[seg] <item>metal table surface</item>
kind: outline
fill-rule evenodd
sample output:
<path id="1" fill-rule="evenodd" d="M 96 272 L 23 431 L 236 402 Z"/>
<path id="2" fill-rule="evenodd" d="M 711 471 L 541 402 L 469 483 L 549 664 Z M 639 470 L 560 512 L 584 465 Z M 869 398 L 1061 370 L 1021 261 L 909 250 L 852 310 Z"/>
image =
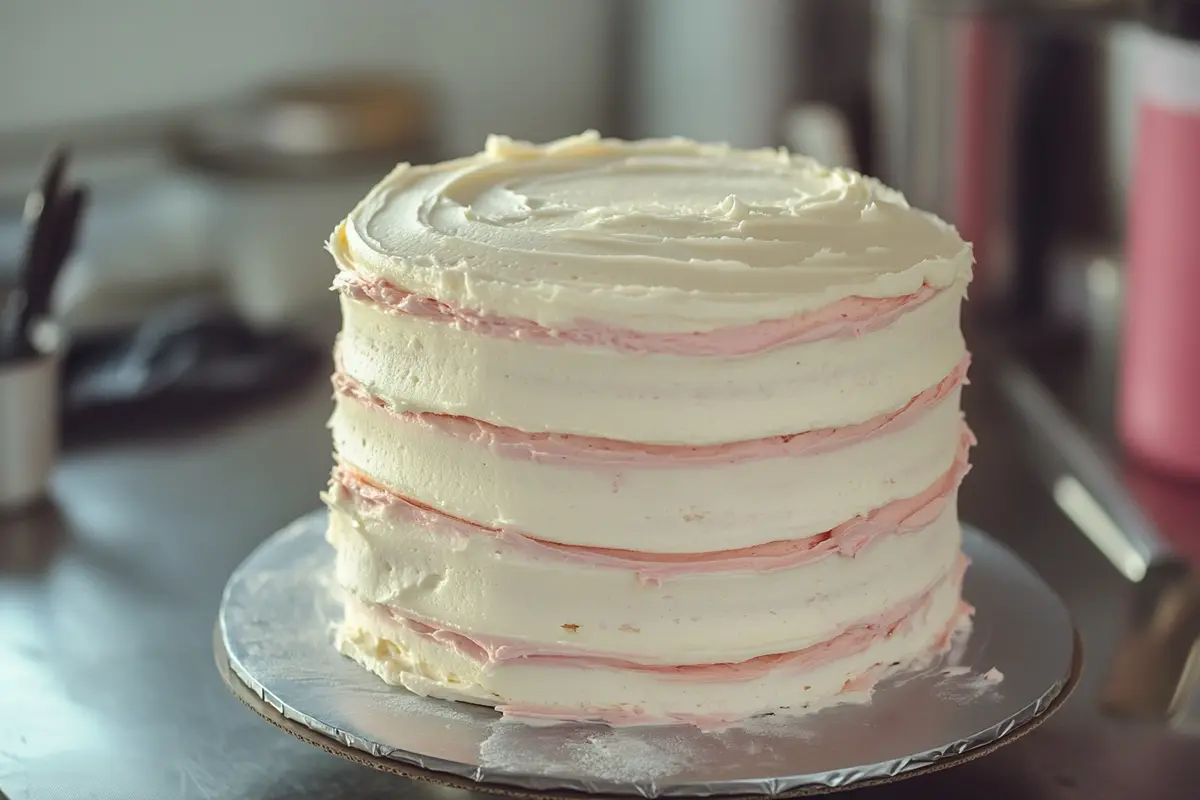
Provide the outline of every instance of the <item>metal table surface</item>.
<path id="1" fill-rule="evenodd" d="M 16 798 L 319 798 L 446 797 L 467 792 L 410 782 L 360 767 L 293 740 L 241 706 L 220 683 L 210 652 L 213 618 L 227 575 L 259 541 L 292 518 L 313 508 L 329 468 L 328 383 L 316 380 L 311 387 L 272 407 L 201 435 L 137 443 L 118 443 L 67 453 L 54 482 L 55 507 L 0 521 L 0 792 Z M 1014 444 L 1021 433 L 997 388 L 987 355 L 979 355 L 966 405 L 981 442 L 963 495 L 962 516 L 1010 544 L 1061 593 L 1076 617 L 1088 655 L 1082 685 L 1057 717 L 1030 736 L 988 757 L 946 772 L 853 794 L 866 798 L 1185 798 L 1200 795 L 1200 742 L 1158 725 L 1120 722 L 1101 715 L 1096 701 L 1131 598 L 1131 587 L 1059 511 Z"/>

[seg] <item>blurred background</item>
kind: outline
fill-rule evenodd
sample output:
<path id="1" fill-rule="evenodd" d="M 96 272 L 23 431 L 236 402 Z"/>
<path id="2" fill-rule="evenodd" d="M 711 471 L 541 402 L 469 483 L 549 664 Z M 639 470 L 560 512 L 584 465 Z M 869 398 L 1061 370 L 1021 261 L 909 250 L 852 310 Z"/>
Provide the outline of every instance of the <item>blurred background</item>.
<path id="1" fill-rule="evenodd" d="M 0 510 L 0 714 L 29 721 L 17 739 L 0 732 L 0 788 L 20 797 L 157 787 L 156 796 L 301 796 L 278 772 L 303 771 L 308 791 L 384 797 L 396 784 L 286 741 L 242 712 L 210 675 L 207 634 L 225 577 L 259 540 L 313 506 L 329 470 L 327 353 L 339 322 L 324 239 L 355 202 L 397 161 L 432 161 L 476 152 L 491 132 L 542 141 L 593 128 L 620 137 L 681 135 L 743 146 L 784 146 L 877 175 L 956 224 L 975 245 L 978 267 L 965 322 L 976 354 L 969 413 L 982 441 L 964 499 L 964 517 L 1012 545 L 1061 592 L 1078 619 L 1094 667 L 1063 718 L 1008 752 L 924 784 L 921 796 L 1069 797 L 1182 797 L 1200 783 L 1200 691 L 1200 592 L 1189 565 L 1200 552 L 1200 269 L 1200 20 L 1196 0 L 294 0 L 6 0 L 0 7 L 0 296 L 17 282 L 27 241 L 26 200 L 55 144 L 70 146 L 70 175 L 91 191 L 77 244 L 49 298 L 56 331 L 52 375 L 36 386 L 0 363 L 0 457 L 20 472 L 59 439 L 33 489 L 51 501 Z M 85 696 L 98 680 L 108 700 Z M 60 632 L 82 637 L 56 650 Z"/>
<path id="2" fill-rule="evenodd" d="M 745 146 L 784 145 L 861 168 L 901 187 L 913 202 L 953 218 L 977 246 L 989 292 L 1004 284 L 1024 312 L 1058 301 L 1077 314 L 1080 297 L 1045 298 L 1073 279 L 1041 265 L 1103 250 L 1120 232 L 1132 149 L 1134 44 L 1140 25 L 1114 20 L 1126 4 L 1110 2 L 919 2 L 718 0 L 445 2 L 279 0 L 149 3 L 121 0 L 97 4 L 51 0 L 5 5 L 0 37 L 0 270 L 16 261 L 23 240 L 20 207 L 54 141 L 72 144 L 78 173 L 95 192 L 83 242 L 54 299 L 63 319 L 79 333 L 131 324 L 170 299 L 199 295 L 221 300 L 254 325 L 310 327 L 317 309 L 328 321 L 333 305 L 324 291 L 329 266 L 318 245 L 352 202 L 396 160 L 434 160 L 476 152 L 490 131 L 541 141 L 592 128 L 624 137 L 681 135 Z"/>

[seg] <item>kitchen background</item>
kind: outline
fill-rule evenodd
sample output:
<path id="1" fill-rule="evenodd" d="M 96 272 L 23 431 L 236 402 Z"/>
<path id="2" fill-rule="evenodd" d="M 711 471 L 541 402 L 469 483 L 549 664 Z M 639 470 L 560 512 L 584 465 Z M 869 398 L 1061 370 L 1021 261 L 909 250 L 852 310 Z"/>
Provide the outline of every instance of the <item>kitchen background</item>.
<path id="1" fill-rule="evenodd" d="M 952 211 L 916 172 L 948 169 L 941 154 L 895 152 L 913 145 L 902 132 L 944 118 L 933 105 L 961 102 L 947 78 L 957 57 L 949 40 L 915 42 L 916 31 L 937 29 L 938 3 L 903 0 L 888 3 L 757 0 L 734 4 L 721 0 L 444 2 L 278 0 L 151 3 L 123 0 L 102 4 L 52 1 L 6 4 L 0 29 L 0 209 L 0 264 L 14 262 L 22 239 L 18 209 L 52 141 L 67 140 L 76 147 L 77 169 L 97 194 L 80 252 L 55 299 L 70 324 L 88 327 L 131 323 L 168 297 L 221 285 L 224 296 L 253 321 L 274 325 L 310 312 L 322 256 L 303 235 L 282 237 L 274 214 L 305 215 L 290 229 L 322 231 L 392 160 L 448 157 L 475 151 L 490 131 L 542 141 L 594 126 L 613 136 L 683 135 L 747 146 L 785 144 L 865 167 L 903 186 L 918 203 Z M 1133 113 L 1131 68 L 1137 25 L 1094 23 L 1114 2 L 1069 3 L 1072 27 L 1088 28 L 1086 79 L 1096 84 L 1095 103 L 1085 111 L 1090 161 L 1078 173 L 1103 176 L 1105 234 L 1117 232 L 1129 167 Z M 339 113 L 327 82 L 365 74 L 396 83 L 359 98 L 357 123 L 329 124 Z M 1002 23 L 1024 39 L 1050 3 L 984 4 L 1022 6 L 1026 18 Z M 991 52 L 998 71 L 1020 81 L 1009 43 Z M 282 268 L 301 278 L 282 292 L 275 277 Z M 938 74 L 921 75 L 929 60 L 940 49 Z M 421 103 L 394 95 L 406 86 L 423 95 Z M 842 143 L 841 117 L 848 118 L 852 153 Z M 295 83 L 310 91 L 305 105 L 297 103 Z M 920 60 L 904 54 L 906 48 L 930 49 Z M 291 104 L 280 97 L 281 84 L 291 84 Z M 253 94 L 275 89 L 274 103 Z M 988 32 L 998 42 L 1014 33 Z"/>
<path id="2" fill-rule="evenodd" d="M 219 591 L 229 572 L 261 538 L 312 506 L 329 469 L 327 355 L 338 320 L 324 240 L 338 219 L 397 160 L 426 161 L 473 153 L 492 132 L 543 141 L 593 128 L 622 137 L 682 135 L 745 146 L 784 145 L 877 174 L 959 225 L 980 258 L 967 321 L 976 354 L 970 415 L 982 438 L 963 514 L 1014 547 L 1061 592 L 1078 620 L 1093 666 L 1060 723 L 954 777 L 925 783 L 915 796 L 1181 798 L 1199 783 L 1200 691 L 1200 590 L 1187 569 L 1188 553 L 1200 554 L 1200 425 L 1176 425 L 1165 457 L 1159 433 L 1116 421 L 1128 252 L 1131 198 L 1136 200 L 1139 111 L 1148 63 L 1172 100 L 1200 93 L 1195 2 L 1184 0 L 407 0 L 7 1 L 0 4 L 0 297 L 14 282 L 27 238 L 22 209 L 55 144 L 70 145 L 70 174 L 92 192 L 79 242 L 52 296 L 63 347 L 61 409 L 0 375 L 0 489 L 15 461 L 27 476 L 28 452 L 12 444 L 38 427 L 14 410 L 32 406 L 63 439 L 61 454 L 43 453 L 51 503 L 0 513 L 0 791 L 23 796 L 301 796 L 389 796 L 396 784 L 287 741 L 236 706 L 211 673 L 208 637 Z M 1200 361 L 1178 353 L 1170 381 L 1139 371 L 1136 409 L 1164 395 L 1183 398 L 1160 418 L 1200 408 Z M 1179 185 L 1200 185 L 1198 101 L 1192 104 L 1192 139 L 1170 161 Z M 1200 303 L 1200 285 L 1175 264 L 1181 293 Z M 1141 304 L 1138 319 L 1170 317 L 1175 306 Z M 1200 258 L 1200 246 L 1159 230 L 1182 253 Z M 1169 37 L 1150 33 L 1146 15 L 1177 26 Z M 1173 184 L 1151 194 L 1200 202 Z M 303 788 L 277 778 L 292 769 L 307 775 Z M 1141 276 L 1168 270 L 1138 263 Z M 1164 352 L 1143 336 L 1142 352 Z"/>
<path id="3" fill-rule="evenodd" d="M 490 131 L 542 141 L 593 127 L 613 136 L 682 135 L 749 146 L 785 144 L 869 169 L 903 186 L 915 201 L 953 216 L 950 206 L 918 171 L 947 171 L 947 158 L 913 150 L 903 131 L 944 118 L 931 105 L 963 102 L 949 78 L 958 56 L 948 36 L 916 42 L 917 32 L 944 26 L 937 3 L 913 2 L 725 0 L 442 2 L 279 0 L 149 3 L 125 0 L 96 4 L 52 0 L 6 5 L 0 30 L 0 108 L 0 263 L 13 263 L 21 245 L 20 204 L 53 140 L 75 145 L 78 170 L 97 194 L 80 253 L 55 298 L 68 323 L 84 327 L 129 324 L 171 296 L 215 287 L 250 320 L 274 326 L 310 313 L 326 264 L 309 236 L 280 236 L 279 215 L 304 218 L 288 230 L 324 231 L 387 163 L 473 153 Z M 1085 111 L 1091 162 L 1076 172 L 1103 176 L 1105 235 L 1117 232 L 1129 167 L 1133 110 L 1131 61 L 1137 25 L 1096 22 L 1113 3 L 1070 3 L 1071 27 L 1087 28 L 1083 78 L 1094 83 L 1096 103 Z M 1047 11 L 1025 11 L 1026 18 L 996 24 L 991 56 L 1001 78 L 1019 81 L 1028 45 L 1015 57 L 1009 38 L 1028 38 Z M 365 74 L 382 84 L 357 99 L 355 123 L 331 122 L 348 109 L 334 105 L 335 81 Z M 998 4 L 1038 9 L 1055 3 Z M 396 97 L 409 87 L 422 98 Z M 1016 169 L 1008 152 L 1001 170 Z M 927 62 L 940 57 L 936 75 Z"/>

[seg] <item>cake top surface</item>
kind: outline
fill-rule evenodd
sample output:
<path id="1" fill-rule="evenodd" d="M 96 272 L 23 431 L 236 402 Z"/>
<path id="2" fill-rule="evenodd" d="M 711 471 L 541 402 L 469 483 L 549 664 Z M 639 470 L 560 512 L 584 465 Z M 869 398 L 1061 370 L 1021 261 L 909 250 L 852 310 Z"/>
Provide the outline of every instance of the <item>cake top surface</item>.
<path id="1" fill-rule="evenodd" d="M 404 291 L 482 313 L 525 318 L 548 325 L 582 318 L 646 330 L 701 330 L 799 314 L 846 297 L 893 297 L 969 281 L 972 251 L 949 224 L 909 206 L 901 194 L 852 170 L 825 167 L 809 158 L 777 150 L 742 150 L 679 139 L 626 142 L 587 133 L 540 146 L 493 135 L 480 154 L 429 166 L 400 165 L 372 190 L 335 232 L 329 245 L 340 267 L 366 278 L 385 280 Z"/>

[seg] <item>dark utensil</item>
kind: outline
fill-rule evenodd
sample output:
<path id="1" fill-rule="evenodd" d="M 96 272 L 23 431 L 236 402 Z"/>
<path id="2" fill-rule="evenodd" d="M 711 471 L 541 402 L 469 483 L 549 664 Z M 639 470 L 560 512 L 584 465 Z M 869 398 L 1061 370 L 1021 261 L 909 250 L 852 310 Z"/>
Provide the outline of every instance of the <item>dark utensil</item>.
<path id="1" fill-rule="evenodd" d="M 69 151 L 62 146 L 52 152 L 38 186 L 27 196 L 24 211 L 24 221 L 33 232 L 37 223 L 47 208 L 52 208 L 56 205 L 69 161 Z"/>
<path id="2" fill-rule="evenodd" d="M 48 314 L 54 289 L 60 274 L 75 247 L 82 218 L 88 198 L 88 193 L 85 187 L 77 187 L 62 197 L 51 223 L 46 227 L 52 230 L 48 239 L 46 257 L 39 270 L 32 275 L 26 287 L 26 302 L 23 317 L 20 322 L 22 329 L 27 332 L 34 323 Z"/>
<path id="3" fill-rule="evenodd" d="M 25 199 L 24 218 L 27 234 L 17 273 L 15 286 L 10 296 L 3 323 L 0 354 L 9 357 L 16 357 L 20 348 L 20 340 L 22 336 L 22 320 L 28 304 L 28 288 L 45 264 L 49 247 L 49 227 L 47 223 L 57 200 L 67 163 L 67 152 L 60 148 L 53 153 L 38 185 Z"/>
<path id="4" fill-rule="evenodd" d="M 32 338 L 33 324 L 47 313 L 55 284 L 62 269 L 74 246 L 86 201 L 86 193 L 82 186 L 64 193 L 64 181 L 70 154 L 65 148 L 59 148 L 52 155 L 38 187 L 26 199 L 25 220 L 28 231 L 26 243 L 18 269 L 16 285 L 11 294 L 0 323 L 0 359 L 20 359 L 36 355 L 37 350 Z"/>

